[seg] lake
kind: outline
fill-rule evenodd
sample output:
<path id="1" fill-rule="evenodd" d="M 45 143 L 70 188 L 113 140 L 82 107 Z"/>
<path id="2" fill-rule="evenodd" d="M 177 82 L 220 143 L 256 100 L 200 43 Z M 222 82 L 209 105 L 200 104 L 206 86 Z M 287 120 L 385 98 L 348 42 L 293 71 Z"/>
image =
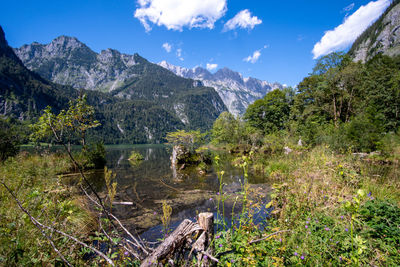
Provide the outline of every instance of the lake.
<path id="1" fill-rule="evenodd" d="M 172 208 L 171 227 L 177 226 L 184 219 L 194 219 L 198 213 L 206 211 L 216 212 L 216 194 L 219 190 L 219 180 L 213 165 L 205 175 L 200 175 L 195 169 L 184 170 L 183 172 L 172 170 L 170 161 L 171 149 L 164 145 L 124 145 L 120 146 L 106 146 L 107 167 L 116 175 L 117 187 L 117 195 L 114 202 L 132 202 L 134 205 L 123 205 L 119 204 L 113 205 L 113 211 L 133 233 L 141 233 L 147 240 L 154 240 L 161 237 L 161 224 L 162 202 L 166 201 Z M 232 156 L 225 153 L 218 153 L 221 160 L 220 164 L 225 173 L 223 177 L 224 191 L 233 194 L 241 191 L 243 180 L 243 171 L 239 168 L 232 166 L 231 161 Z M 105 192 L 104 175 L 100 172 L 94 172 L 91 176 L 92 181 L 97 181 L 97 187 Z M 259 185 L 259 190 L 265 191 L 269 189 L 264 186 L 265 181 L 263 177 L 249 175 L 249 183 Z M 145 158 L 136 165 L 132 165 L 128 159 L 133 149 L 138 152 Z M 226 202 L 226 210 L 231 210 L 233 203 Z M 241 208 L 238 203 L 236 209 Z"/>

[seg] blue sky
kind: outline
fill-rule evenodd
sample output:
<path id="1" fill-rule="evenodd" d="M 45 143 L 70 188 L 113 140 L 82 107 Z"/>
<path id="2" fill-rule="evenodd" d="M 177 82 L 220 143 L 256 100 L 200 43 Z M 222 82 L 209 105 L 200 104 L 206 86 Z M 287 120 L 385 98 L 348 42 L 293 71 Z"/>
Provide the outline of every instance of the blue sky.
<path id="1" fill-rule="evenodd" d="M 271 1 L 267 0 L 90 0 L 49 1 L 41 0 L 29 1 L 3 1 L 0 11 L 0 22 L 10 46 L 17 47 L 34 42 L 47 43 L 61 35 L 74 36 L 97 52 L 110 47 L 129 54 L 137 53 L 154 63 L 164 60 L 172 64 L 189 68 L 197 66 L 208 67 L 213 72 L 224 67 L 240 72 L 246 77 L 250 76 L 260 79 L 294 86 L 310 73 L 317 57 L 333 51 L 347 49 L 356 36 L 381 14 L 390 3 L 390 0 L 359 1 L 345 0 L 326 1 L 304 0 Z"/>

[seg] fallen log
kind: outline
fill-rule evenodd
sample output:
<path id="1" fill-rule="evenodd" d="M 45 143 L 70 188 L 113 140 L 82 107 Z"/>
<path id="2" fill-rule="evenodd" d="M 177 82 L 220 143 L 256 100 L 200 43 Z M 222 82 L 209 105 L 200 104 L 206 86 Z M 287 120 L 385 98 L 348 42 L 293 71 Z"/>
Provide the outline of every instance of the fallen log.
<path id="1" fill-rule="evenodd" d="M 204 231 L 198 224 L 187 219 L 182 222 L 174 232 L 164 240 L 164 242 L 157 247 L 141 264 L 140 266 L 143 267 L 153 266 L 157 266 L 159 262 L 166 259 L 169 255 L 173 255 L 180 248 L 185 244 L 187 240 L 194 232 L 199 231 Z"/>

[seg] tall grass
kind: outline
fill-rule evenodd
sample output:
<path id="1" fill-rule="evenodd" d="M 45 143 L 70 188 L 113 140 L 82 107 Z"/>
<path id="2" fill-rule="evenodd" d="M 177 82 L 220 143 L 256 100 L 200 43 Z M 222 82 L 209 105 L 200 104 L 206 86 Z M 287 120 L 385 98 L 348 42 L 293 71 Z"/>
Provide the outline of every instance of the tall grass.
<path id="1" fill-rule="evenodd" d="M 14 193 L 28 211 L 43 224 L 52 226 L 60 230 L 83 239 L 93 228 L 94 222 L 90 213 L 85 207 L 85 200 L 74 192 L 73 188 L 69 188 L 63 184 L 63 179 L 59 174 L 67 173 L 72 167 L 67 157 L 58 154 L 48 155 L 36 155 L 20 154 L 19 156 L 9 159 L 0 165 L 0 178 Z M 56 265 L 60 260 L 45 237 L 30 221 L 29 217 L 21 212 L 15 201 L 1 184 L 0 187 L 0 266 L 21 266 Z M 54 233 L 46 232 L 52 237 L 57 248 L 67 257 L 69 261 L 79 265 L 81 258 L 79 247 Z"/>
<path id="2" fill-rule="evenodd" d="M 254 164 L 249 169 L 264 173 L 268 182 L 272 184 L 271 202 L 264 207 L 273 209 L 267 221 L 267 229 L 258 228 L 251 220 L 251 206 L 247 205 L 246 215 L 250 217 L 245 223 L 232 231 L 228 230 L 217 233 L 215 242 L 217 252 L 221 254 L 220 266 L 243 266 L 256 265 L 260 266 L 281 265 L 329 266 L 346 265 L 356 265 L 398 266 L 400 262 L 400 231 L 390 227 L 399 223 L 390 214 L 399 213 L 400 191 L 399 167 L 396 163 L 386 164 L 380 161 L 362 160 L 352 154 L 337 154 L 325 146 L 320 146 L 308 151 L 295 152 L 289 155 L 262 156 L 256 153 L 253 157 Z M 394 233 L 390 238 L 383 236 L 377 238 L 376 232 L 383 227 L 391 230 L 386 232 Z M 380 215 L 365 211 L 367 210 L 379 211 Z M 262 202 L 253 202 L 253 206 L 260 206 Z"/>

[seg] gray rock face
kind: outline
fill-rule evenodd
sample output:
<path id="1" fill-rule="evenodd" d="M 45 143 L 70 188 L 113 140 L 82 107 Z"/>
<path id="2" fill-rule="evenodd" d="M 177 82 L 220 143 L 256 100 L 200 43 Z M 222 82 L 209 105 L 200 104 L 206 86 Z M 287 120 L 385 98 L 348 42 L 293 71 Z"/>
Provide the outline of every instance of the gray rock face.
<path id="1" fill-rule="evenodd" d="M 159 65 L 171 71 L 177 75 L 185 78 L 189 78 L 201 81 L 204 86 L 212 87 L 217 91 L 230 113 L 236 115 L 243 115 L 249 104 L 253 103 L 254 101 L 263 97 L 270 91 L 279 88 L 284 88 L 280 83 L 271 83 L 253 78 L 245 78 L 239 73 L 226 68 L 220 69 L 214 74 L 210 73 L 208 70 L 198 67 L 191 69 L 184 68 L 172 65 L 163 60 Z"/>
<path id="2" fill-rule="evenodd" d="M 400 54 L 400 4 L 393 4 L 387 11 L 379 20 L 366 31 L 367 35 L 363 34 L 360 39 L 356 41 L 356 45 L 352 47 L 350 54 L 352 54 L 355 61 L 360 61 L 364 62 L 370 59 L 377 54 L 382 53 L 389 56 L 394 56 Z"/>
<path id="3" fill-rule="evenodd" d="M 61 36 L 55 39 L 50 43 L 45 45 L 37 43 L 33 43 L 30 45 L 25 45 L 20 48 L 14 49 L 15 52 L 29 70 L 38 72 L 45 78 L 57 83 L 65 85 L 70 85 L 76 88 L 82 88 L 94 90 L 111 91 L 116 88 L 125 80 L 135 76 L 130 70 L 130 67 L 135 65 L 135 56 L 124 54 L 112 49 L 103 50 L 98 54 L 74 37 Z"/>

